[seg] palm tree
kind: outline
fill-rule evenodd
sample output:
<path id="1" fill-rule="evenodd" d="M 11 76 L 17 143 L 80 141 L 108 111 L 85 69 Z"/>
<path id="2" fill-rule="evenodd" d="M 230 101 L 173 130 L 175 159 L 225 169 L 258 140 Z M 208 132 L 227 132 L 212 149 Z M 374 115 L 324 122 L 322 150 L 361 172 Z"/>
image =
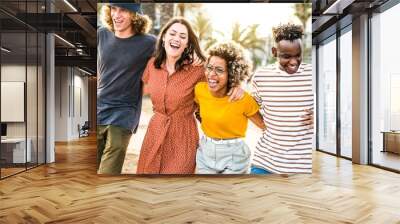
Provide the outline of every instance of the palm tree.
<path id="1" fill-rule="evenodd" d="M 155 30 L 154 31 L 155 26 L 153 25 L 155 25 L 157 21 L 156 20 L 156 4 L 142 4 L 142 6 L 141 6 L 143 14 L 147 15 L 150 19 L 152 22 L 152 24 L 150 32 L 151 33 L 156 35 Z"/>
<path id="2" fill-rule="evenodd" d="M 272 64 L 276 62 L 276 57 L 273 56 L 271 48 L 274 46 L 274 39 L 271 34 L 266 39 L 266 53 L 263 62 L 265 62 L 267 64 Z"/>
<path id="3" fill-rule="evenodd" d="M 186 13 L 187 11 L 201 8 L 202 6 L 202 4 L 200 3 L 178 3 L 176 4 L 177 12 L 176 10 L 177 16 L 179 16 L 183 17 L 187 16 Z"/>
<path id="4" fill-rule="evenodd" d="M 294 5 L 294 11 L 295 9 L 294 15 L 299 19 L 302 24 L 304 29 L 306 28 L 307 22 L 309 19 L 311 15 L 311 4 L 307 3 L 299 3 Z"/>
<path id="5" fill-rule="evenodd" d="M 231 39 L 235 42 L 241 45 L 244 49 L 248 50 L 251 54 L 251 58 L 253 62 L 253 68 L 261 64 L 261 61 L 265 53 L 265 49 L 264 49 L 266 41 L 266 39 L 262 38 L 257 35 L 257 30 L 259 26 L 259 24 L 254 24 L 246 27 L 242 29 L 239 23 L 235 23 L 232 30 Z"/>
<path id="6" fill-rule="evenodd" d="M 216 39 L 212 37 L 213 32 L 213 28 L 210 19 L 201 12 L 199 12 L 192 22 L 193 28 L 197 35 L 203 50 L 206 51 L 210 46 L 216 42 Z"/>
<path id="7" fill-rule="evenodd" d="M 173 18 L 174 14 L 174 4 L 170 3 L 159 3 L 158 6 L 159 6 L 160 20 L 159 22 L 160 28 L 164 27 L 168 21 L 172 18 Z"/>
<path id="8" fill-rule="evenodd" d="M 312 8 L 310 3 L 299 3 L 294 5 L 294 11 L 295 9 L 294 15 L 299 19 L 303 26 L 303 29 L 306 30 L 307 21 L 308 21 L 311 15 L 311 8 Z M 303 57 L 305 58 L 305 62 L 309 62 L 311 59 L 311 46 L 305 41 L 303 41 Z M 302 39 L 306 40 L 308 39 L 307 37 L 308 35 L 305 31 L 304 33 L 304 38 Z"/>
<path id="9" fill-rule="evenodd" d="M 212 30 L 212 26 L 210 20 L 201 12 L 200 11 L 192 22 L 193 26 L 193 30 L 198 34 L 198 37 L 200 41 L 203 40 L 211 34 Z"/>

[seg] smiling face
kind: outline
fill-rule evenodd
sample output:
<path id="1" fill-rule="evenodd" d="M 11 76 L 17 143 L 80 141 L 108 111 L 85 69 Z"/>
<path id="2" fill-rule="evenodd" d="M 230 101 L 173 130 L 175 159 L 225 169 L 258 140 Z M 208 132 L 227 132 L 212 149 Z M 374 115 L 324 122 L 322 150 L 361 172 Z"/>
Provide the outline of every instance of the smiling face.
<path id="1" fill-rule="evenodd" d="M 181 56 L 188 44 L 188 30 L 186 26 L 180 23 L 174 23 L 166 32 L 162 39 L 164 43 L 164 46 L 167 56 L 177 58 L 181 57 Z"/>
<path id="2" fill-rule="evenodd" d="M 302 51 L 301 40 L 297 39 L 292 41 L 290 40 L 282 40 L 277 43 L 276 47 L 272 47 L 272 51 L 275 57 L 277 57 L 280 67 L 280 69 L 288 73 L 288 74 L 292 74 L 296 73 L 301 63 L 302 59 Z"/>
<path id="3" fill-rule="evenodd" d="M 131 17 L 131 13 L 129 10 L 119 7 L 115 6 L 111 6 L 111 19 L 112 17 L 114 31 L 117 36 L 122 34 L 123 36 L 125 35 L 129 35 L 133 34 L 132 23 Z"/>
<path id="4" fill-rule="evenodd" d="M 225 97 L 227 93 L 228 87 L 228 71 L 226 62 L 223 58 L 216 56 L 211 56 L 206 66 L 206 71 L 205 73 L 208 84 L 209 89 L 213 96 L 218 97 Z"/>

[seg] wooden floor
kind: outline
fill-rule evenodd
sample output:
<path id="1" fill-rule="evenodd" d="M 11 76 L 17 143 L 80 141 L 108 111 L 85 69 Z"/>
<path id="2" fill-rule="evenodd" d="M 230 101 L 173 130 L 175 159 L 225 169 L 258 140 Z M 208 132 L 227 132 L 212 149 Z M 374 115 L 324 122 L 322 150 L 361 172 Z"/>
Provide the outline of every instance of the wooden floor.
<path id="1" fill-rule="evenodd" d="M 1 170 L 1 178 L 4 178 L 18 173 L 28 170 L 26 169 L 31 169 L 38 166 L 36 165 L 38 164 L 28 163 L 25 168 L 25 164 L 19 164 L 15 167 L 11 167 L 14 165 L 11 165 L 7 167 L 2 167 Z"/>
<path id="2" fill-rule="evenodd" d="M 373 163 L 379 165 L 391 168 L 391 169 L 400 170 L 400 154 L 398 154 L 390 152 L 382 152 L 378 150 L 377 150 L 373 152 L 373 156 L 372 159 Z"/>
<path id="3" fill-rule="evenodd" d="M 94 138 L 85 138 L 79 141 L 57 146 L 56 163 L 40 167 L 0 181 L 0 223 L 172 223 L 374 223 L 400 223 L 400 175 L 368 166 L 352 165 L 350 161 L 340 159 L 321 153 L 314 153 L 314 171 L 312 175 L 281 176 L 277 175 L 263 176 L 242 176 L 206 177 L 202 176 L 182 177 L 175 176 L 161 177 L 140 177 L 128 176 L 98 177 L 95 171 L 96 146 Z"/>
<path id="4" fill-rule="evenodd" d="M 15 167 L 10 167 L 4 168 L 5 167 L 1 168 L 1 176 L 2 178 L 5 177 L 21 172 L 26 170 L 26 168 L 25 167 L 21 168 L 23 167 L 19 167 L 13 168 Z"/>

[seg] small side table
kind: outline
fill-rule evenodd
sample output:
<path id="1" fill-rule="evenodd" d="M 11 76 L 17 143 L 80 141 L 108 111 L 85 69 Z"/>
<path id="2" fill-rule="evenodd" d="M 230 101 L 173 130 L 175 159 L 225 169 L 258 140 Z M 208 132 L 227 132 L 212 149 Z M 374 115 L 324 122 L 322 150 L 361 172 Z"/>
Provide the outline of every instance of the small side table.
<path id="1" fill-rule="evenodd" d="M 400 154 L 400 131 L 384 131 L 380 133 L 383 133 L 383 148 L 382 152 L 390 152 L 398 154 Z"/>

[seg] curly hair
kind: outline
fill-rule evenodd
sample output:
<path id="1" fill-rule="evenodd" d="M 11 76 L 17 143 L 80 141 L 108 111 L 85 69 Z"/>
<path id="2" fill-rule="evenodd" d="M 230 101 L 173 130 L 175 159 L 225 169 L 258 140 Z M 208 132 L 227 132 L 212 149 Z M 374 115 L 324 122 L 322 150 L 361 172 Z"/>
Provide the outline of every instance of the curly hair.
<path id="1" fill-rule="evenodd" d="M 141 34 L 149 32 L 149 31 L 151 27 L 152 23 L 150 19 L 147 15 L 141 15 L 133 12 L 129 12 L 131 13 L 132 27 L 135 34 Z M 113 32 L 114 32 L 114 28 L 113 23 L 111 16 L 111 7 L 109 4 L 105 4 L 102 8 L 101 19 L 103 25 L 108 29 Z"/>
<path id="2" fill-rule="evenodd" d="M 289 23 L 287 24 L 281 24 L 276 27 L 272 28 L 274 41 L 277 43 L 282 40 L 288 40 L 292 41 L 297 39 L 301 39 L 303 35 L 303 28 L 301 25 L 297 25 Z"/>
<path id="3" fill-rule="evenodd" d="M 223 43 L 218 43 L 212 46 L 208 51 L 208 55 L 207 64 L 212 56 L 216 56 L 221 58 L 225 60 L 227 66 L 228 76 L 228 91 L 235 86 L 239 86 L 241 82 L 248 79 L 250 75 L 251 71 L 251 65 L 245 56 L 243 48 L 240 45 L 233 42 L 227 42 Z"/>

